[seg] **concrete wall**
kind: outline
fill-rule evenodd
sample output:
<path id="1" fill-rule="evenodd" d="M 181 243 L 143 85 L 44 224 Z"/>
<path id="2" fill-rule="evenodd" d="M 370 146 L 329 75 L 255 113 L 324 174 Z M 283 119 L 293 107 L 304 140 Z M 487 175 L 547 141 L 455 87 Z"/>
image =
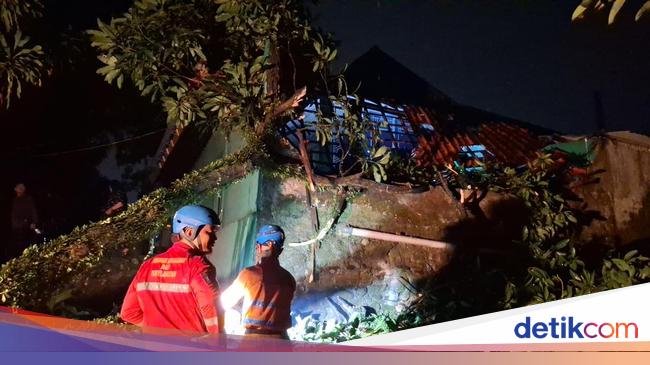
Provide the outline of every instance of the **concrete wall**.
<path id="1" fill-rule="evenodd" d="M 596 160 L 589 170 L 600 181 L 583 186 L 577 190 L 578 195 L 583 198 L 587 209 L 593 211 L 594 219 L 583 233 L 583 240 L 600 242 L 612 246 L 633 245 L 646 246 L 650 245 L 650 138 L 643 136 L 626 133 L 612 134 L 600 143 L 598 147 Z"/>
<path id="2" fill-rule="evenodd" d="M 211 259 L 217 267 L 220 280 L 226 285 L 242 267 L 252 264 L 253 241 L 256 229 L 263 224 L 278 224 L 286 230 L 288 243 L 281 257 L 281 262 L 296 278 L 298 286 L 293 308 L 294 316 L 312 316 L 318 319 L 346 320 L 352 312 L 385 311 L 405 306 L 414 297 L 408 286 L 432 278 L 443 272 L 453 257 L 453 253 L 445 250 L 337 235 L 335 226 L 320 243 L 315 256 L 315 276 L 310 280 L 313 259 L 311 246 L 291 247 L 289 243 L 302 242 L 316 237 L 306 200 L 306 189 L 303 181 L 296 179 L 281 181 L 271 180 L 254 173 L 241 183 L 227 189 L 214 206 L 222 209 L 224 226 Z M 440 187 L 421 193 L 388 193 L 379 186 L 355 197 L 346 205 L 337 225 L 347 225 L 403 235 L 439 240 L 484 252 L 495 251 L 501 265 L 508 265 L 508 253 L 515 250 L 512 242 L 520 237 L 521 228 L 526 221 L 525 209 L 516 201 L 490 192 L 480 204 L 485 217 L 469 217 L 462 214 Z M 587 205 L 598 216 L 583 233 L 584 241 L 600 240 L 612 245 L 645 242 L 650 238 L 650 147 L 618 140 L 604 145 L 599 150 L 595 164 L 589 168 L 590 172 L 601 171 L 599 183 L 583 186 L 577 191 Z M 321 228 L 334 214 L 336 191 L 317 192 L 315 197 Z M 231 148 L 214 144 L 226 142 L 216 139 L 207 147 L 200 161 L 210 161 Z"/>
<path id="3" fill-rule="evenodd" d="M 378 312 L 403 306 L 413 298 L 406 283 L 420 283 L 443 274 L 453 258 L 453 253 L 439 249 L 426 248 L 404 244 L 338 236 L 333 229 L 322 241 L 316 255 L 316 275 L 313 281 L 309 281 L 312 258 L 311 247 L 286 247 L 280 261 L 298 280 L 298 290 L 293 309 L 296 315 L 342 320 L 346 319 L 352 311 L 372 309 Z M 480 205 L 485 217 L 465 216 L 458 211 L 449 197 L 439 187 L 420 193 L 387 193 L 379 188 L 367 191 L 356 198 L 345 208 L 338 225 L 348 225 L 392 233 L 444 241 L 481 253 L 481 260 L 486 259 L 500 267 L 511 265 L 518 248 L 513 242 L 521 237 L 521 230 L 527 219 L 526 209 L 518 201 L 490 192 Z M 601 171 L 599 182 L 581 187 L 577 191 L 592 214 L 599 217 L 583 230 L 582 242 L 605 243 L 612 245 L 638 244 L 637 248 L 650 248 L 650 148 L 620 138 L 601 146 L 590 172 Z M 315 237 L 306 200 L 305 184 L 300 180 L 272 181 L 263 180 L 260 194 L 258 224 L 275 223 L 286 228 L 288 242 L 301 242 Z M 332 216 L 335 192 L 318 192 L 316 198 L 321 226 Z"/>
<path id="4" fill-rule="evenodd" d="M 449 262 L 453 254 L 447 250 L 350 237 L 339 236 L 333 228 L 321 242 L 316 254 L 316 274 L 313 281 L 309 280 L 313 260 L 310 246 L 291 247 L 288 243 L 281 257 L 281 264 L 294 275 L 298 283 L 297 294 L 293 304 L 294 315 L 311 316 L 321 319 L 345 320 L 354 311 L 383 311 L 403 307 L 414 297 L 408 285 L 436 276 Z M 510 236 L 520 234 L 521 227 L 512 230 L 513 215 L 502 210 L 504 200 L 500 196 L 490 195 L 482 203 L 489 223 L 478 224 L 474 219 L 463 217 L 440 187 L 422 193 L 386 193 L 379 190 L 371 190 L 355 198 L 345 209 L 339 220 L 338 225 L 348 225 L 391 233 L 438 240 L 467 245 L 490 246 L 491 242 L 511 242 Z M 306 192 L 304 182 L 292 179 L 280 182 L 263 179 L 259 204 L 258 224 L 278 224 L 286 229 L 287 243 L 306 241 L 316 236 L 306 204 Z M 333 215 L 335 192 L 318 192 L 316 198 L 321 226 Z M 505 206 L 506 211 L 518 217 L 517 210 Z"/>

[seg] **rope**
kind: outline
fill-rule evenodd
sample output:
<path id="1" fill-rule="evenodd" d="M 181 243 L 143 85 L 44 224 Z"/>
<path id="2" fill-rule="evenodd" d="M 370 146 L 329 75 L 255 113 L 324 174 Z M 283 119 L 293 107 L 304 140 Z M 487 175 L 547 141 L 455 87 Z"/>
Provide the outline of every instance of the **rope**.
<path id="1" fill-rule="evenodd" d="M 332 227 L 335 220 L 336 219 L 332 218 L 327 223 L 325 227 L 319 231 L 318 235 L 314 238 L 307 241 L 300 242 L 294 243 L 288 243 L 287 245 L 292 247 L 296 247 L 305 246 L 312 244 L 320 240 L 322 240 Z"/>

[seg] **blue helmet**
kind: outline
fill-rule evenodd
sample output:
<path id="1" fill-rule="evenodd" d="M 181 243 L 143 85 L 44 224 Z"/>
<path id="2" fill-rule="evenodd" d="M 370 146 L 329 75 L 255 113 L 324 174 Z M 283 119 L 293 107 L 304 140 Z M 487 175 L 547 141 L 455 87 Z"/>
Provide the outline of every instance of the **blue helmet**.
<path id="1" fill-rule="evenodd" d="M 207 225 L 220 225 L 220 221 L 213 209 L 197 205 L 188 205 L 179 209 L 174 215 L 172 221 L 172 232 L 178 234 L 182 233 L 185 227 L 189 227 L 193 229 L 195 238 L 201 226 Z"/>
<path id="2" fill-rule="evenodd" d="M 284 232 L 280 226 L 274 225 L 266 225 L 262 227 L 258 232 L 256 240 L 256 244 L 263 245 L 270 242 L 277 248 L 282 248 L 284 242 L 285 236 Z"/>

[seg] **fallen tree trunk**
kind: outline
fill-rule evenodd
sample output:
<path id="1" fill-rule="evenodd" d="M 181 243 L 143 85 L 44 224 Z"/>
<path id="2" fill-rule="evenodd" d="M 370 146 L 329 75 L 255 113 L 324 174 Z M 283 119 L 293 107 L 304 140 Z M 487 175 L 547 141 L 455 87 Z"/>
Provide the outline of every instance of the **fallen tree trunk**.
<path id="1" fill-rule="evenodd" d="M 171 188 L 161 188 L 143 197 L 118 216 L 77 228 L 69 234 L 57 238 L 41 246 L 32 246 L 25 250 L 21 256 L 10 261 L 0 268 L 0 305 L 18 307 L 39 312 L 77 317 L 76 313 L 84 313 L 85 309 L 62 310 L 64 302 L 78 302 L 80 298 L 105 297 L 117 288 L 125 288 L 142 261 L 149 239 L 159 232 L 169 220 L 171 215 L 179 206 L 196 201 L 201 195 L 217 193 L 221 189 L 241 180 L 256 168 L 260 158 L 256 151 L 248 148 L 209 164 L 203 168 L 189 173 L 172 184 Z"/>

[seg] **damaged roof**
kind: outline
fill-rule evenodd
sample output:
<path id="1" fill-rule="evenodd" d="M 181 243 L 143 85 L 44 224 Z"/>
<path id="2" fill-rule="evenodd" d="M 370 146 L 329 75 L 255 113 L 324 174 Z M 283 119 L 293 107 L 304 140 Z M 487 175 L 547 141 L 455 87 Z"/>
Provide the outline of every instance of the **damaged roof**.
<path id="1" fill-rule="evenodd" d="M 421 166 L 442 165 L 453 164 L 461 154 L 469 154 L 473 152 L 471 146 L 483 146 L 486 153 L 496 161 L 509 166 L 518 166 L 524 164 L 534 157 L 537 151 L 549 143 L 548 139 L 536 134 L 527 128 L 522 126 L 501 121 L 486 121 L 475 124 L 456 120 L 453 115 L 443 123 L 437 122 L 433 112 L 430 108 L 418 107 L 406 107 L 406 114 L 410 123 L 414 125 L 420 132 L 418 136 L 419 145 L 414 152 L 415 157 Z M 469 158 L 468 163 L 475 159 Z"/>
<path id="2" fill-rule="evenodd" d="M 382 145 L 388 147 L 394 152 L 406 158 L 415 158 L 418 166 L 425 167 L 436 165 L 473 167 L 486 160 L 496 161 L 504 165 L 515 167 L 525 164 L 531 159 L 535 157 L 538 150 L 552 142 L 545 134 L 524 124 L 510 121 L 478 121 L 467 117 L 461 112 L 457 114 L 450 108 L 443 114 L 435 111 L 430 107 L 407 105 L 399 105 L 362 98 L 361 104 L 360 117 L 370 123 L 378 134 Z M 319 144 L 316 134 L 317 110 L 329 110 L 334 116 L 342 117 L 341 107 L 325 98 L 312 98 L 306 106 L 302 117 L 288 123 L 282 133 L 294 147 L 298 147 L 298 138 L 295 133 L 299 129 L 307 131 L 306 138 L 309 142 L 307 148 L 314 168 L 318 173 L 327 174 L 335 172 L 341 163 L 346 164 L 341 159 L 346 146 L 338 145 L 346 141 L 338 141 L 334 138 L 324 145 Z"/>
<path id="3" fill-rule="evenodd" d="M 404 157 L 415 158 L 419 166 L 426 167 L 434 165 L 464 165 L 468 167 L 476 165 L 478 161 L 489 159 L 513 167 L 522 165 L 535 157 L 538 150 L 554 141 L 557 132 L 455 102 L 451 98 L 380 49 L 375 46 L 350 64 L 345 71 L 345 77 L 348 84 L 362 99 L 361 116 L 376 124 L 383 144 Z M 335 141 L 322 147 L 316 139 L 316 134 L 307 128 L 306 138 L 309 142 L 310 158 L 317 172 L 325 174 L 334 172 L 339 168 L 341 147 Z M 298 144 L 294 131 L 315 122 L 315 110 L 322 105 L 322 111 L 336 111 L 337 105 L 323 105 L 328 99 L 314 95 L 304 110 L 304 120 L 289 121 L 282 133 L 296 148 Z"/>
<path id="4" fill-rule="evenodd" d="M 418 166 L 427 167 L 434 165 L 476 166 L 481 161 L 490 159 L 509 166 L 520 166 L 535 157 L 535 152 L 555 141 L 548 136 L 555 136 L 556 132 L 478 109 L 456 103 L 449 97 L 378 48 L 374 47 L 348 66 L 345 75 L 350 85 L 359 85 L 358 94 L 363 96 L 361 115 L 376 124 L 383 144 L 404 157 L 416 159 Z M 158 172 L 151 177 L 161 183 L 172 181 L 183 169 L 178 162 L 196 159 L 207 141 L 205 136 L 199 137 L 188 128 L 173 127 L 166 132 L 158 152 Z M 307 128 L 306 138 L 312 164 L 317 173 L 328 174 L 337 171 L 341 160 L 342 147 L 335 141 L 322 146 L 317 140 L 314 128 Z M 295 147 L 299 146 L 296 129 L 308 127 L 316 121 L 316 110 L 327 98 L 313 96 L 305 106 L 303 119 L 289 121 L 280 133 Z M 336 106 L 329 105 L 326 109 L 336 112 Z M 196 140 L 192 143 L 185 143 L 184 140 Z"/>

